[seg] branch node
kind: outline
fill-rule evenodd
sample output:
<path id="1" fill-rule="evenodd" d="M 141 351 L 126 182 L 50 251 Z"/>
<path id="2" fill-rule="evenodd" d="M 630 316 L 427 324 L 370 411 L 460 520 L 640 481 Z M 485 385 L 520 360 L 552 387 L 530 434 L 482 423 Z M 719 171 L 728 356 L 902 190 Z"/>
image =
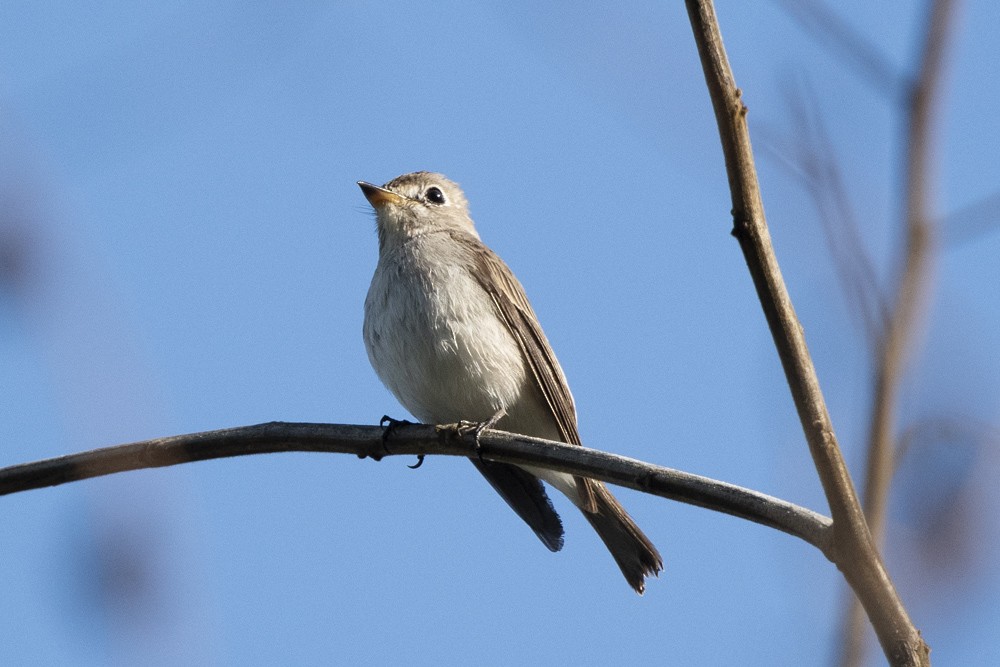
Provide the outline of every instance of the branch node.
<path id="1" fill-rule="evenodd" d="M 733 220 L 733 227 L 730 234 L 741 243 L 749 237 L 749 233 L 751 222 L 750 217 L 732 208 L 731 213 Z"/>

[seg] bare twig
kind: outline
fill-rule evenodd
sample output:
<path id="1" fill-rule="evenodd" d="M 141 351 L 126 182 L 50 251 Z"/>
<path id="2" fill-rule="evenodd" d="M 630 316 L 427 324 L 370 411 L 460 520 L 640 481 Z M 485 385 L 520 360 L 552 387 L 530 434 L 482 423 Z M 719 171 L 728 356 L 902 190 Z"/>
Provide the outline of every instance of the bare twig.
<path id="1" fill-rule="evenodd" d="M 801 328 L 788 294 L 770 242 L 745 118 L 746 112 L 726 56 L 712 2 L 708 0 L 685 0 L 719 128 L 732 197 L 733 233 L 739 240 L 781 360 L 808 444 L 830 508 L 835 529 L 834 561 L 864 605 L 890 663 L 894 665 L 929 665 L 929 650 L 911 621 L 886 571 L 870 534 L 850 477 L 839 448 Z"/>
<path id="2" fill-rule="evenodd" d="M 263 424 L 167 437 L 94 450 L 0 469 L 0 496 L 121 472 L 227 457 L 282 452 L 315 452 L 344 453 L 377 459 L 394 455 L 425 455 L 480 456 L 494 461 L 543 467 L 577 474 L 746 519 L 803 539 L 829 557 L 830 519 L 804 508 L 761 493 L 719 481 L 596 450 L 492 430 L 483 431 L 477 442 L 475 434 L 453 428 L 413 424 L 395 426 L 388 440 L 383 440 L 383 428 L 374 426 L 272 422 Z"/>

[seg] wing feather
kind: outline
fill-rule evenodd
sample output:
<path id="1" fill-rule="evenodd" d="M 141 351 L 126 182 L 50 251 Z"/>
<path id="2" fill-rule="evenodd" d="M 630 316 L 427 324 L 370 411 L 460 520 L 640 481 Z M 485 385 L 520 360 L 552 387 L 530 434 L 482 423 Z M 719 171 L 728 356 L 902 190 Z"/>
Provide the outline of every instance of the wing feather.
<path id="1" fill-rule="evenodd" d="M 520 347 L 524 359 L 557 425 L 563 441 L 570 444 L 581 445 L 574 401 L 563 372 L 520 283 L 503 261 L 476 238 L 455 234 L 456 241 L 474 246 L 476 262 L 473 273 L 496 305 L 498 313 L 505 322 Z M 597 510 L 593 480 L 576 477 L 580 506 L 590 513 Z"/>

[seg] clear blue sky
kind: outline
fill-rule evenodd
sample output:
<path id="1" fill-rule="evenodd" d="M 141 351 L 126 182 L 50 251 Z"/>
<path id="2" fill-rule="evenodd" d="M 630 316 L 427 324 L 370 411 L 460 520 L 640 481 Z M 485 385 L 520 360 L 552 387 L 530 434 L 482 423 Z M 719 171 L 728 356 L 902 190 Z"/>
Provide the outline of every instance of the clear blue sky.
<path id="1" fill-rule="evenodd" d="M 827 512 L 731 225 L 729 197 L 715 125 L 682 2 L 586 3 L 546 8 L 535 3 L 100 3 L 99 7 L 8 0 L 0 11 L 0 241 L 24 262 L 3 274 L 0 314 L 0 464 L 6 465 L 120 442 L 274 420 L 375 424 L 382 415 L 407 416 L 370 370 L 361 339 L 362 304 L 377 256 L 373 220 L 355 180 L 379 182 L 418 168 L 441 171 L 464 185 L 481 234 L 522 279 L 568 376 L 586 444 L 748 486 Z M 825 664 L 833 653 L 844 590 L 839 573 L 814 550 L 787 536 L 721 515 L 621 490 L 618 495 L 663 552 L 666 570 L 641 599 L 631 592 L 586 522 L 560 498 L 567 534 L 565 551 L 551 555 L 465 461 L 435 458 L 412 472 L 405 461 L 297 454 L 207 462 L 80 483 L 0 498 L 0 663 L 45 665 L 496 664 Z M 750 111 L 759 164 L 772 234 L 851 466 L 860 470 L 868 398 L 869 348 L 843 295 L 812 200 L 781 162 L 801 149 L 795 91 L 809 90 L 822 114 L 879 276 L 892 277 L 898 238 L 900 122 L 893 105 L 805 34 L 774 2 L 719 2 L 728 52 Z M 916 445 L 900 471 L 888 548 L 889 567 L 940 665 L 1000 663 L 994 632 L 1000 608 L 996 448 L 977 441 Z M 937 418 L 998 424 L 1000 309 L 996 287 L 1000 235 L 988 215 L 970 240 L 942 246 L 928 323 L 904 395 L 901 426 Z M 996 2 L 963 2 L 939 129 L 937 209 L 945 215 L 995 193 L 1000 185 L 995 108 Z M 836 9 L 876 42 L 900 73 L 910 71 L 924 14 L 910 2 L 848 2 Z"/>

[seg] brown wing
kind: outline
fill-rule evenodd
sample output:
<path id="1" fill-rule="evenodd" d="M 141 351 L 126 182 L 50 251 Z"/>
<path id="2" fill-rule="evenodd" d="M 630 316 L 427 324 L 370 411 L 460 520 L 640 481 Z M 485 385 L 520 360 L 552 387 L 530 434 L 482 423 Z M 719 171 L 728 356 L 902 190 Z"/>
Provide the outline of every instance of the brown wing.
<path id="1" fill-rule="evenodd" d="M 491 297 L 518 344 L 539 388 L 549 407 L 565 442 L 580 445 L 574 403 L 561 369 L 520 284 L 506 265 L 479 241 L 470 237 L 455 235 L 456 241 L 473 246 L 477 264 L 472 268 L 474 274 Z M 662 570 L 662 559 L 658 551 L 602 482 L 576 476 L 580 507 L 611 553 L 629 583 L 639 594 L 643 594 L 645 578 Z M 517 506 L 501 491 L 510 504 L 517 510 Z M 536 527 L 536 532 L 545 543 L 545 537 Z M 559 547 L 562 537 L 560 524 L 558 535 Z M 526 515 L 518 511 L 532 526 Z M 546 541 L 550 549 L 557 549 Z"/>
<path id="2" fill-rule="evenodd" d="M 464 235 L 455 235 L 457 241 L 474 246 L 477 264 L 473 273 L 491 297 L 518 344 L 536 382 L 557 424 L 564 443 L 582 445 L 578 430 L 574 402 L 561 368 L 520 283 L 502 260 L 478 240 Z M 594 512 L 597 508 L 592 480 L 576 477 L 577 487 L 580 497 L 580 506 L 587 511 Z"/>

